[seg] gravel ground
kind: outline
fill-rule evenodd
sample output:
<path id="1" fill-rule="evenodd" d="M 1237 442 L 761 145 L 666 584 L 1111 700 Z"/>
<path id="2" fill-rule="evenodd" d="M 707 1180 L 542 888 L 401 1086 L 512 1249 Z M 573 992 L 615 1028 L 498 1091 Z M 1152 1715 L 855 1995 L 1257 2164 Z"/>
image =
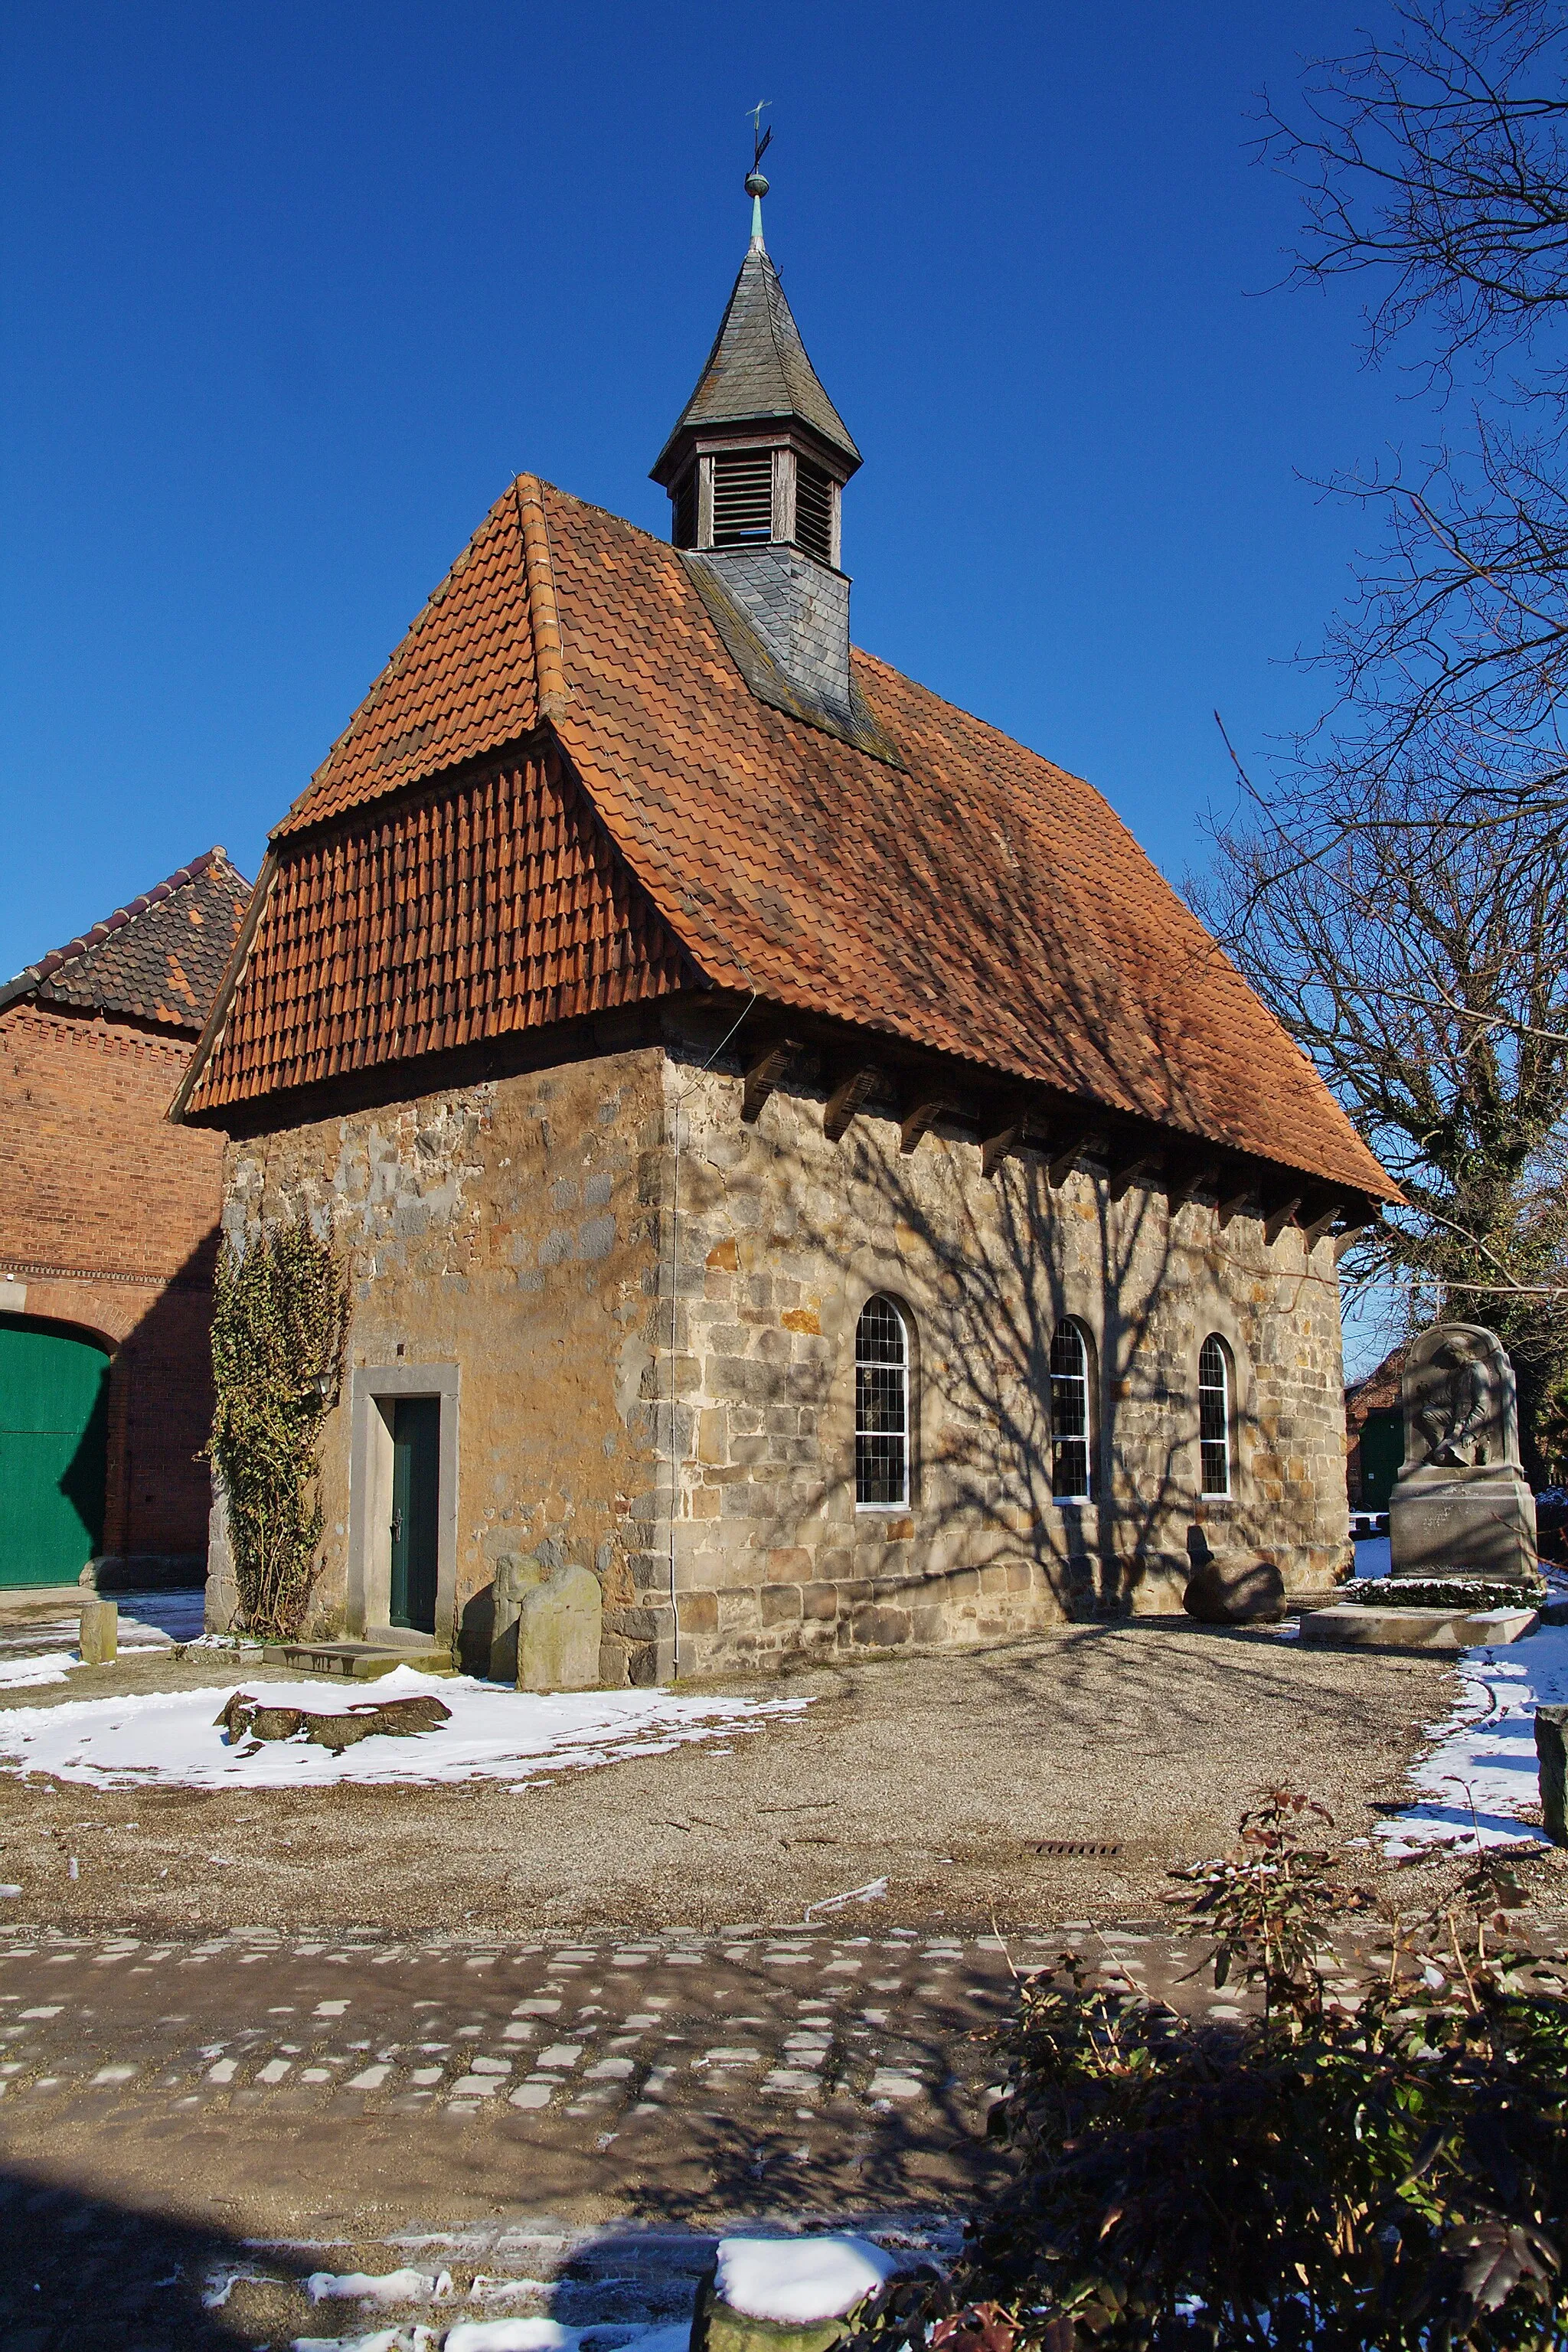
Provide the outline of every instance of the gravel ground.
<path id="1" fill-rule="evenodd" d="M 810 1709 L 758 1731 L 510 1789 L 496 1784 L 236 1794 L 142 1788 L 103 1791 L 0 1776 L 0 1877 L 23 1887 L 5 1914 L 78 1930 L 110 1925 L 147 1934 L 209 1932 L 233 1925 L 373 1927 L 384 1933 L 605 1926 L 628 1930 L 800 1921 L 810 1906 L 886 1876 L 876 1922 L 1005 1927 L 1150 1915 L 1174 1864 L 1223 1850 L 1243 1809 L 1269 1785 L 1295 1784 L 1329 1804 L 1343 1834 L 1360 1837 L 1401 1797 L 1405 1768 L 1449 1703 L 1453 1664 L 1429 1656 L 1305 1651 L 1278 1635 L 1204 1630 L 1184 1618 L 1145 1618 L 1041 1637 L 978 1654 L 892 1658 L 723 1688 L 812 1696 Z M 135 1690 L 234 1686 L 236 1671 L 185 1653 L 74 1670 L 67 1685 L 0 1695 L 0 1706 L 38 1706 Z M 1551 1857 L 1538 1899 L 1559 1908 L 1568 1876 Z M 343 1703 L 344 1685 L 322 1682 L 323 1706 Z M 247 1663 L 247 1687 L 271 1679 Z"/>

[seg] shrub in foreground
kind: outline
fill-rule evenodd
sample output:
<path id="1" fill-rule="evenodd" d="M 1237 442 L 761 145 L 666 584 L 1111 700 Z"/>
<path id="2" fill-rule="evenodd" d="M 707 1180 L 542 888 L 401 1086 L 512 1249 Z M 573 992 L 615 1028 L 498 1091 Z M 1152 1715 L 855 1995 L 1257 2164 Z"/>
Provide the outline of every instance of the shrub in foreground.
<path id="1" fill-rule="evenodd" d="M 991 2123 L 1018 2159 L 1011 2185 L 974 2224 L 953 2280 L 872 2320 L 870 2332 L 948 2352 L 1197 2352 L 1197 2347 L 1258 2347 L 1258 2352 L 1439 2352 L 1439 2347 L 1568 2346 L 1562 2249 L 1568 2246 L 1568 2007 L 1561 1977 L 1526 1954 L 1488 1945 L 1521 1898 L 1505 1865 L 1483 1856 L 1458 1901 L 1395 1947 L 1388 1975 L 1349 2009 L 1331 1996 L 1320 1951 L 1331 1915 L 1370 1900 L 1337 1885 L 1329 1854 L 1301 1839 L 1321 1809 L 1285 1791 L 1243 1821 L 1240 1855 L 1188 1874 L 1189 1925 L 1215 1937 L 1214 1981 L 1247 1980 L 1263 1996 L 1254 2017 L 1195 2024 L 1133 1990 L 1094 1985 L 1074 1955 L 1022 1985 L 1018 2020 L 1005 2037 L 1005 2091 Z"/>

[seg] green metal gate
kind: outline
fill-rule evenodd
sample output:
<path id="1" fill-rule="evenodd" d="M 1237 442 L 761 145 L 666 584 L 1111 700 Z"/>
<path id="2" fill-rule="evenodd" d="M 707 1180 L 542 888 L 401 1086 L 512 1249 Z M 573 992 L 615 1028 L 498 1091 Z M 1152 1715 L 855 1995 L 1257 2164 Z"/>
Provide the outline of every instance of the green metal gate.
<path id="1" fill-rule="evenodd" d="M 104 1515 L 109 1358 L 106 1349 L 35 1319 L 0 1315 L 0 1589 L 73 1582 L 101 1546 Z"/>

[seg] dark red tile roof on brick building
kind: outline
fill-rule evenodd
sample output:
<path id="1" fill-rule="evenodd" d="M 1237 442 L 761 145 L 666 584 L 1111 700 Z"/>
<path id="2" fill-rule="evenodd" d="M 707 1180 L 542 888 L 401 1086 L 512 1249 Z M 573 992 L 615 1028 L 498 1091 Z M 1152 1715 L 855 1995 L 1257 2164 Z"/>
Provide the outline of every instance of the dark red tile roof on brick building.
<path id="1" fill-rule="evenodd" d="M 1320 1078 L 1092 787 L 862 653 L 853 656 L 858 687 L 905 763 L 898 769 L 754 698 L 733 664 L 677 549 L 525 475 L 500 499 L 272 840 L 274 869 L 231 1003 L 210 1039 L 187 1107 L 198 1115 L 325 1076 L 679 987 L 718 986 L 863 1027 L 1386 1199 L 1394 1189 Z"/>
<path id="2" fill-rule="evenodd" d="M 23 997 L 124 1017 L 195 1034 L 203 1026 L 229 964 L 250 895 L 250 887 L 217 845 L 0 987 L 0 1008 Z"/>

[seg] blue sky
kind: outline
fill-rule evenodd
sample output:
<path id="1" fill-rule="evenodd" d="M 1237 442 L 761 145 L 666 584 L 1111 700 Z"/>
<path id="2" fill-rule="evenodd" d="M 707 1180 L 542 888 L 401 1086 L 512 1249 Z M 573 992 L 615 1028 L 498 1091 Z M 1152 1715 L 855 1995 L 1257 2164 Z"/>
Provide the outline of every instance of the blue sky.
<path id="1" fill-rule="evenodd" d="M 217 840 L 253 875 L 265 838 L 500 488 L 522 467 L 663 532 L 668 508 L 646 473 L 696 374 L 746 242 L 747 106 L 773 100 L 767 236 L 817 369 L 866 456 L 845 508 L 858 641 L 1096 782 L 1173 879 L 1202 852 L 1200 813 L 1231 798 L 1214 706 L 1249 754 L 1312 711 L 1322 687 L 1290 666 L 1344 593 L 1358 521 L 1308 481 L 1424 433 L 1397 378 L 1359 366 L 1355 297 L 1276 291 L 1293 199 L 1248 153 L 1259 87 L 1289 88 L 1301 47 L 1338 46 L 1368 11 L 1186 1 L 1081 6 L 516 5 L 17 6 L 0 18 L 5 427 L 0 438 L 0 790 L 5 812 L 0 975 L 17 969 Z"/>

